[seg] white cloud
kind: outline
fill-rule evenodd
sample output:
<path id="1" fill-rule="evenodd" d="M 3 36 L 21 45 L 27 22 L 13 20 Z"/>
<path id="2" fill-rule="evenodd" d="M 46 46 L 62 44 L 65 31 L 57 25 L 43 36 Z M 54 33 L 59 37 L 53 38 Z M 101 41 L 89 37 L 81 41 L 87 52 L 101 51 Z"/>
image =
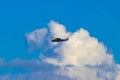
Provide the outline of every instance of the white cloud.
<path id="1" fill-rule="evenodd" d="M 54 21 L 52 21 L 48 24 L 48 28 L 39 29 L 27 34 L 26 36 L 28 43 L 29 48 L 35 49 L 37 48 L 45 51 L 40 54 L 40 60 L 42 61 L 37 60 L 27 61 L 26 62 L 13 60 L 10 64 L 20 66 L 24 64 L 16 65 L 18 64 L 14 64 L 18 62 L 26 64 L 25 70 L 26 69 L 30 67 L 26 65 L 30 65 L 34 64 L 37 69 L 38 67 L 37 71 L 33 68 L 36 68 L 33 66 L 31 67 L 32 71 L 30 74 L 22 74 L 16 75 L 16 79 L 19 80 L 20 80 L 20 75 L 22 80 L 39 80 L 37 79 L 45 80 L 49 79 L 50 80 L 118 80 L 120 77 L 120 65 L 115 63 L 113 59 L 113 55 L 107 53 L 107 50 L 103 43 L 99 42 L 96 37 L 91 37 L 88 31 L 82 28 L 73 33 L 74 32 L 67 32 L 65 26 Z M 64 38 L 69 37 L 69 40 L 65 42 L 55 43 L 51 42 L 51 36 L 52 38 L 57 37 Z M 44 50 L 43 45 L 49 48 Z M 47 42 L 45 44 L 41 44 L 45 41 Z M 30 78 L 26 77 L 29 75 Z M 42 45 L 42 47 L 40 46 L 41 45 Z M 10 79 L 5 79 L 8 80 Z"/>
<path id="2" fill-rule="evenodd" d="M 40 48 L 43 44 L 45 39 L 45 35 L 46 36 L 48 31 L 47 30 L 46 28 L 41 28 L 43 29 L 38 29 L 30 33 L 26 33 L 27 42 L 28 44 L 29 50 L 33 50 L 37 48 Z"/>
<path id="3" fill-rule="evenodd" d="M 118 72 L 118 73 L 115 80 L 119 80 L 120 78 L 120 72 Z"/>
<path id="4" fill-rule="evenodd" d="M 42 73 L 41 71 L 37 71 L 37 72 L 28 73 L 24 74 L 20 74 L 22 73 L 11 75 L 12 74 L 7 74 L 4 76 L 0 77 L 0 80 L 61 80 L 59 79 L 66 80 L 72 80 L 67 77 L 57 75 L 52 72 L 44 72 Z"/>
<path id="5" fill-rule="evenodd" d="M 56 22 L 52 21 L 48 24 L 50 32 L 52 36 L 52 37 L 57 38 L 55 37 L 64 38 L 69 37 L 70 33 L 68 32 L 66 32 L 66 30 L 65 26 Z"/>
<path id="6" fill-rule="evenodd" d="M 68 77 L 60 75 L 56 75 L 55 70 L 56 70 L 60 67 L 58 66 L 46 63 L 40 62 L 38 59 L 34 60 L 17 59 L 16 59 L 10 61 L 6 61 L 4 60 L 5 63 L 1 65 L 0 66 L 2 69 L 7 69 L 8 71 L 9 72 L 4 75 L 1 75 L 0 73 L 0 80 L 54 80 L 52 79 L 56 80 L 59 80 L 61 78 L 64 80 L 70 80 Z M 29 72 L 24 73 L 21 71 L 20 71 L 13 73 L 15 72 L 10 70 L 14 68 L 14 69 L 18 68 L 23 70 L 24 71 L 28 70 L 27 71 Z"/>
<path id="7" fill-rule="evenodd" d="M 61 63 L 64 64 L 70 64 L 78 66 L 82 65 L 89 64 L 93 65 L 100 64 L 107 61 L 107 62 L 111 63 L 109 62 L 112 62 L 112 56 L 107 54 L 106 51 L 106 49 L 104 45 L 99 42 L 98 41 L 96 38 L 92 37 L 90 37 L 89 33 L 85 30 L 83 29 L 81 29 L 71 35 L 69 41 L 65 42 L 60 46 L 56 48 L 55 49 L 56 53 L 58 53 L 62 56 Z"/>

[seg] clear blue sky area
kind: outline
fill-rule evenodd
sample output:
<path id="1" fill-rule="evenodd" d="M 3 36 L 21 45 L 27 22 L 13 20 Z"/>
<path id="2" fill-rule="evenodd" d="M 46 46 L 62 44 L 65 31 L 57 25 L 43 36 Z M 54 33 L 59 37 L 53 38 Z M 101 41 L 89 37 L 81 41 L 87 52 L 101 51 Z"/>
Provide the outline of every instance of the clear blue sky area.
<path id="1" fill-rule="evenodd" d="M 28 58 L 32 56 L 36 57 L 38 55 L 36 50 L 34 53 L 36 53 L 35 55 L 33 54 L 29 54 L 28 52 L 26 40 L 25 35 L 26 32 L 30 32 L 34 30 L 39 28 L 46 27 L 50 20 L 52 20 L 56 21 L 65 25 L 68 31 L 76 31 L 76 30 L 81 28 L 82 27 L 90 32 L 90 35 L 96 37 L 99 41 L 104 43 L 108 48 L 108 51 L 114 55 L 114 58 L 117 63 L 120 63 L 120 1 L 118 0 L 58 0 L 60 1 L 54 0 L 48 0 L 30 1 L 26 1 L 22 0 L 24 1 L 3 1 L 5 2 L 0 1 L 0 57 L 5 59 L 8 60 L 16 58 Z"/>

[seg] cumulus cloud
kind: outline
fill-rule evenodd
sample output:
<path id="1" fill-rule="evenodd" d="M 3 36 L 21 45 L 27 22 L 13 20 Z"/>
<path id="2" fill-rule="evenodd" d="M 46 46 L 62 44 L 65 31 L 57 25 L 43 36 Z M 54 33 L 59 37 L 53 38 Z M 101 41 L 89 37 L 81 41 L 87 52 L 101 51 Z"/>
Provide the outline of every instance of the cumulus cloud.
<path id="1" fill-rule="evenodd" d="M 4 64 L 0 65 L 0 66 L 2 69 L 6 69 L 10 71 L 8 73 L 4 75 L 0 75 L 0 80 L 17 80 L 15 79 L 20 80 L 54 80 L 52 79 L 56 80 L 59 80 L 61 78 L 64 80 L 71 80 L 70 78 L 65 76 L 59 75 L 57 75 L 55 70 L 59 69 L 59 66 L 54 65 L 46 63 L 40 62 L 38 59 L 34 60 L 18 59 L 13 59 L 15 60 L 7 61 L 4 60 Z M 21 72 L 19 71 L 16 75 L 16 71 L 14 74 L 12 70 L 11 72 L 11 69 L 18 68 L 26 71 L 26 73 Z"/>
<path id="2" fill-rule="evenodd" d="M 57 75 L 52 72 L 49 72 L 45 73 L 47 72 L 42 73 L 41 71 L 37 71 L 37 72 L 28 73 L 24 74 L 18 73 L 20 74 L 13 74 L 15 75 L 8 74 L 1 77 L 0 75 L 0 80 L 61 80 L 59 79 L 66 80 L 72 80 L 70 78 L 63 76 Z"/>
<path id="3" fill-rule="evenodd" d="M 42 44 L 43 46 L 45 35 L 46 37 L 47 32 L 48 32 L 46 28 L 41 28 L 43 29 L 38 29 L 30 33 L 26 33 L 26 35 L 25 35 L 27 39 L 27 43 L 29 48 L 29 50 L 33 50 L 39 48 L 41 48 Z"/>
<path id="4" fill-rule="evenodd" d="M 20 66 L 24 64 L 17 64 L 19 63 L 17 62 L 26 64 L 26 67 L 22 66 L 23 67 L 26 69 L 28 68 L 28 70 L 30 65 L 31 67 L 31 73 L 27 74 L 17 74 L 19 75 L 13 74 L 16 76 L 17 80 L 42 80 L 48 80 L 46 79 L 53 80 L 118 80 L 120 77 L 120 65 L 114 62 L 113 55 L 107 53 L 107 49 L 103 43 L 98 41 L 97 38 L 90 36 L 90 33 L 86 30 L 82 28 L 79 29 L 75 32 L 68 32 L 65 26 L 54 21 L 51 21 L 48 25 L 48 27 L 46 28 L 38 29 L 32 32 L 26 34 L 26 37 L 29 49 L 33 50 L 36 49 L 40 49 L 40 54 L 39 59 L 34 60 L 25 62 L 20 60 L 14 60 L 9 63 L 9 65 L 11 64 L 15 66 Z M 52 39 L 57 37 L 62 38 L 70 37 L 69 38 L 69 40 L 65 42 L 55 43 L 57 42 L 51 42 Z M 2 78 L 5 78 L 6 75 L 2 77 L 0 77 L 1 80 L 5 80 Z M 7 75 L 7 77 L 12 77 L 11 75 Z M 13 79 L 5 79 L 8 80 L 15 80 Z M 30 76 L 30 78 L 27 77 Z M 34 66 L 31 65 L 33 64 Z M 46 48 L 47 46 L 47 50 Z"/>
<path id="5" fill-rule="evenodd" d="M 52 37 L 56 38 L 55 37 L 65 38 L 69 36 L 71 34 L 67 32 L 66 33 L 66 29 L 65 26 L 54 21 L 51 21 L 48 25 L 50 32 L 52 36 Z"/>
<path id="6" fill-rule="evenodd" d="M 60 46 L 55 49 L 56 53 L 58 53 L 62 56 L 63 56 L 61 60 L 61 63 L 64 64 L 70 64 L 78 66 L 88 64 L 94 65 L 99 64 L 103 64 L 101 63 L 108 61 L 106 62 L 110 62 L 108 63 L 112 62 L 112 55 L 110 55 L 106 54 L 106 50 L 105 46 L 101 43 L 99 43 L 97 39 L 93 37 L 90 37 L 89 33 L 85 30 L 83 29 L 81 29 L 77 31 L 71 35 L 69 41 L 68 41 L 64 43 Z"/>
<path id="7" fill-rule="evenodd" d="M 118 72 L 115 80 L 119 80 L 120 78 L 120 72 Z"/>

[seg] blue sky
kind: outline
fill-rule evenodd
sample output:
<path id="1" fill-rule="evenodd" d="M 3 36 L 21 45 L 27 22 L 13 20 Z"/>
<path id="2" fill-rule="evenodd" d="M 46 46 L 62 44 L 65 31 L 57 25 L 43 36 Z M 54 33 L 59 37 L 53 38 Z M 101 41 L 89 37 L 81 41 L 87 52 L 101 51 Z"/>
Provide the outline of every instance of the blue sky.
<path id="1" fill-rule="evenodd" d="M 120 42 L 120 35 L 119 37 L 120 31 L 120 27 L 119 29 L 120 23 L 120 4 L 119 6 L 120 1 L 118 0 L 99 0 L 101 1 L 93 0 L 62 0 L 58 1 L 54 0 L 48 1 L 50 0 L 46 0 L 42 1 L 8 1 L 0 2 L 0 57 L 8 61 L 12 60 L 16 58 L 25 59 L 32 59 L 38 57 L 40 51 L 34 51 L 31 53 L 29 53 L 26 39 L 25 34 L 31 32 L 36 29 L 41 29 L 39 28 L 47 27 L 48 23 L 52 20 L 56 21 L 65 25 L 67 30 L 71 32 L 74 32 L 82 27 L 82 28 L 87 29 L 91 36 L 95 37 L 101 42 L 103 42 L 108 49 L 108 52 L 112 53 L 114 55 L 114 59 L 119 65 L 120 63 L 120 57 L 119 59 L 120 53 L 120 45 L 119 40 Z"/>
<path id="2" fill-rule="evenodd" d="M 46 1 L 24 1 L 16 2 L 18 1 L 5 2 L 1 2 L 0 5 L 0 25 L 1 27 L 0 32 L 1 36 L 0 43 L 1 44 L 0 48 L 1 48 L 0 52 L 0 56 L 4 57 L 5 58 L 24 57 L 27 55 L 27 50 L 25 40 L 25 36 L 24 36 L 26 32 L 29 32 L 37 28 L 39 28 L 47 26 L 47 25 L 50 20 L 54 20 L 59 22 L 65 25 L 69 31 L 75 31 L 81 27 L 85 28 L 86 29 L 90 32 L 91 35 L 96 37 L 101 41 L 109 48 L 112 53 L 114 53 L 115 59 L 119 64 L 120 62 L 120 58 L 119 60 L 120 52 L 119 45 L 120 37 L 119 39 L 120 30 L 119 32 L 120 20 L 120 8 L 119 1 L 115 0 L 116 1 L 110 0 L 105 0 L 99 1 L 93 0 L 91 1 L 87 0 L 81 1 L 77 0 L 73 1 L 48 1 L 44 0 Z"/>

